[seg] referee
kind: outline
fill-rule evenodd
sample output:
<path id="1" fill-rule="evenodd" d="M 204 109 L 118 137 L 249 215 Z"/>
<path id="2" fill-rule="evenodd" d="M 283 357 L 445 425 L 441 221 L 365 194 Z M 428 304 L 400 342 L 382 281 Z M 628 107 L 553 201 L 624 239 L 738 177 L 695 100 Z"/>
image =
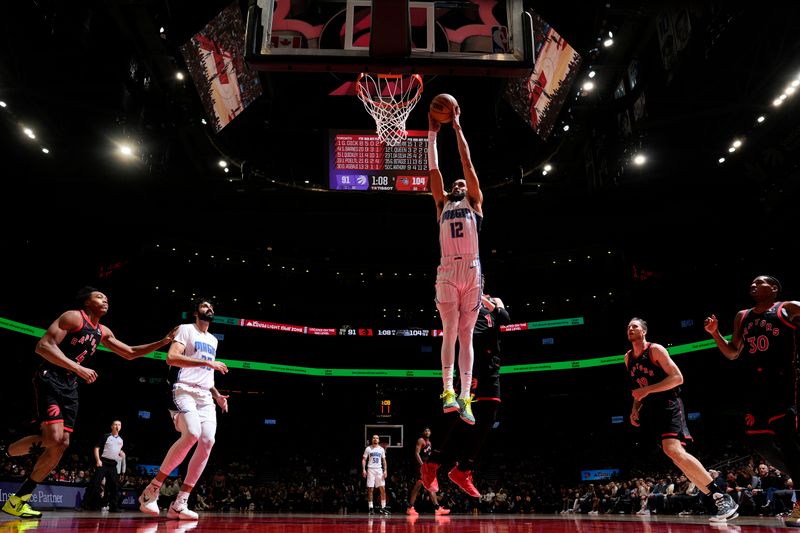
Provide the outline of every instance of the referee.
<path id="1" fill-rule="evenodd" d="M 82 507 L 88 510 L 100 510 L 101 483 L 105 478 L 105 494 L 109 511 L 114 512 L 120 511 L 119 504 L 119 482 L 117 469 L 119 460 L 125 456 L 122 451 L 123 440 L 119 434 L 122 425 L 120 420 L 114 420 L 111 425 L 111 432 L 103 435 L 98 441 L 94 448 L 94 452 L 97 468 L 90 481 L 85 494 Z"/>

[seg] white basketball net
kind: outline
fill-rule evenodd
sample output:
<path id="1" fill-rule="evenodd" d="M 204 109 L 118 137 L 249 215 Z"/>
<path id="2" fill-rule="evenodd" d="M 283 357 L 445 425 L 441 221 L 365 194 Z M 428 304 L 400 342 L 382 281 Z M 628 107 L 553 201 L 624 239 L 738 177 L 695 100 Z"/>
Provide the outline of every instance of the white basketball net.
<path id="1" fill-rule="evenodd" d="M 358 96 L 365 108 L 375 120 L 378 136 L 383 143 L 395 147 L 407 137 L 406 122 L 409 115 L 421 97 L 423 84 L 421 76 L 414 74 L 407 78 L 397 75 L 387 75 L 379 74 L 374 77 L 368 74 L 361 73 L 356 83 Z"/>

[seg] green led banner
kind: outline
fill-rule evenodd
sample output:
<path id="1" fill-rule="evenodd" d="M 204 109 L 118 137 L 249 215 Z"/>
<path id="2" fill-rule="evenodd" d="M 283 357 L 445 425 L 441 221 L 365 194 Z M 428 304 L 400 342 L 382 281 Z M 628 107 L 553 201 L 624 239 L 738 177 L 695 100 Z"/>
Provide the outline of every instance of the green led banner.
<path id="1" fill-rule="evenodd" d="M 423 337 L 432 336 L 437 337 L 442 335 L 442 330 L 417 328 L 392 329 L 380 328 L 358 328 L 344 327 L 340 329 L 332 328 L 322 328 L 300 325 L 292 325 L 258 320 L 220 316 L 214 316 L 214 323 L 225 325 L 252 328 L 290 333 L 329 336 L 407 336 Z M 511 324 L 499 327 L 501 332 L 534 330 L 585 325 L 583 317 L 570 318 Z M 190 317 L 185 311 L 181 316 L 184 320 Z"/>
<path id="2" fill-rule="evenodd" d="M 380 378 L 386 377 L 407 378 L 441 378 L 441 370 L 379 369 L 338 369 L 305 367 L 259 362 L 221 359 L 230 369 L 237 369 L 325 377 L 357 377 Z M 563 370 L 580 369 L 618 364 L 623 363 L 624 355 L 617 355 L 586 359 L 504 366 L 500 370 L 500 374 L 514 374 Z M 15 332 L 37 337 L 41 337 L 45 330 L 9 320 L 0 317 L 0 328 Z M 700 351 L 717 347 L 713 339 L 692 343 L 667 348 L 672 356 Z M 144 357 L 151 359 L 166 361 L 166 352 L 155 352 Z M 103 346 L 99 346 L 99 350 L 110 351 Z"/>

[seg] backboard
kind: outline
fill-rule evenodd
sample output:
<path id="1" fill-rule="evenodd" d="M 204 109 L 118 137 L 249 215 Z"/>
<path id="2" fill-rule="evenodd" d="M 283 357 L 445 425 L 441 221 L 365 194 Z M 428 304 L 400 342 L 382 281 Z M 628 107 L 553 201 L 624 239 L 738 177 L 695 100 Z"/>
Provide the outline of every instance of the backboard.
<path id="1" fill-rule="evenodd" d="M 373 10 L 373 0 L 251 0 L 246 25 L 246 60 L 254 69 L 276 71 L 411 74 L 434 74 L 514 77 L 531 75 L 534 63 L 531 16 L 523 9 L 522 0 L 431 1 L 383 0 Z"/>
<path id="2" fill-rule="evenodd" d="M 371 441 L 371 437 L 376 434 L 380 436 L 379 443 L 385 448 L 403 448 L 403 425 L 381 424 L 365 424 L 364 439 L 368 446 Z"/>

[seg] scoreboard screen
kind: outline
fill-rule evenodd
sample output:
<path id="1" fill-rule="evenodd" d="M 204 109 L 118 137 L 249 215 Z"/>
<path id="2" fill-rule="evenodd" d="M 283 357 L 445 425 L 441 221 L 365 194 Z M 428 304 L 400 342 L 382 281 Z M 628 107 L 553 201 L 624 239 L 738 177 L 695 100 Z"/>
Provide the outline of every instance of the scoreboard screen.
<path id="1" fill-rule="evenodd" d="M 331 130 L 329 148 L 329 189 L 335 190 L 381 191 L 404 192 L 430 192 L 429 175 L 427 157 L 427 131 L 410 130 L 406 139 L 396 146 L 390 146 L 382 143 L 374 132 L 346 130 Z"/>

